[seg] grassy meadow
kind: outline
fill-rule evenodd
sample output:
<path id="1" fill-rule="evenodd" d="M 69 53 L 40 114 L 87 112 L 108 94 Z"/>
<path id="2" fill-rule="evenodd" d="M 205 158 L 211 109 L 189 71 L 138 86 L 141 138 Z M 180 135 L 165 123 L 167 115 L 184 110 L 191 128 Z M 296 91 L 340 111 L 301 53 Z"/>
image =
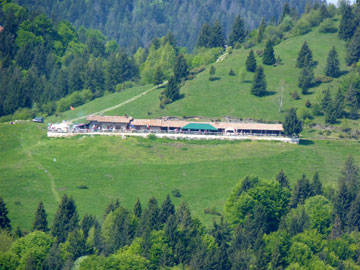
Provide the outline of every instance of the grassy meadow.
<path id="1" fill-rule="evenodd" d="M 195 216 L 200 218 L 208 226 L 211 222 L 214 216 L 204 214 L 204 209 L 215 207 L 217 211 L 222 212 L 226 198 L 233 187 L 239 180 L 250 174 L 257 175 L 266 178 L 273 178 L 283 168 L 293 184 L 305 172 L 310 178 L 317 170 L 325 186 L 334 186 L 348 154 L 353 155 L 356 161 L 360 163 L 360 143 L 353 141 L 329 141 L 321 140 L 305 141 L 300 145 L 270 142 L 222 142 L 157 140 L 130 138 L 122 139 L 118 137 L 82 136 L 70 138 L 47 138 L 45 125 L 26 122 L 13 125 L 0 123 L 0 195 L 6 202 L 13 227 L 19 226 L 29 229 L 33 221 L 35 208 L 40 200 L 44 202 L 50 222 L 57 208 L 57 201 L 65 193 L 74 197 L 81 216 L 87 213 L 95 214 L 100 220 L 107 203 L 119 197 L 121 204 L 132 207 L 138 196 L 145 205 L 151 196 L 156 196 L 160 203 L 173 189 L 178 189 L 182 195 L 181 199 L 171 196 L 176 205 L 184 199 L 188 202 Z"/>

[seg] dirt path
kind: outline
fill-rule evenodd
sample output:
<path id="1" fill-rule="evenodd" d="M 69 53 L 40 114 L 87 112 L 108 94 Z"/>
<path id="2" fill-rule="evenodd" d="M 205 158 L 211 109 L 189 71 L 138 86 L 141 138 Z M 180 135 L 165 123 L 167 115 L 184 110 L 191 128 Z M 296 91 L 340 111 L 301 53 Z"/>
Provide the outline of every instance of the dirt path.
<path id="1" fill-rule="evenodd" d="M 36 164 L 39 169 L 45 173 L 48 177 L 50 181 L 50 183 L 51 191 L 53 195 L 56 202 L 60 202 L 60 197 L 56 189 L 56 186 L 55 179 L 51 173 L 40 163 L 33 158 L 31 151 L 28 150 L 24 148 L 23 138 L 19 137 L 21 138 L 19 139 L 22 149 L 26 156 Z M 13 135 L 16 136 L 16 134 Z"/>
<path id="2" fill-rule="evenodd" d="M 97 112 L 93 113 L 73 119 L 67 120 L 68 123 L 71 123 L 87 117 L 90 115 L 102 114 L 106 112 L 110 111 L 123 106 L 132 102 L 144 96 L 149 93 L 149 92 L 158 88 L 166 85 L 167 83 L 167 81 L 164 82 L 164 83 L 159 86 L 155 86 L 131 98 L 116 105 L 102 110 Z"/>

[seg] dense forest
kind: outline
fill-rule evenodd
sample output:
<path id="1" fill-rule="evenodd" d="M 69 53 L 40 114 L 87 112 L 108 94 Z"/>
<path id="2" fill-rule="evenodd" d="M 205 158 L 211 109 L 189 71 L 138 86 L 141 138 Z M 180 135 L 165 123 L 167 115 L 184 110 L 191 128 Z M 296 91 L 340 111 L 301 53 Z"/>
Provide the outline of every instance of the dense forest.
<path id="1" fill-rule="evenodd" d="M 208 0 L 204 1 L 194 0 L 179 1 L 169 0 L 139 0 L 135 1 L 127 0 L 88 1 L 84 0 L 76 1 L 67 0 L 61 1 L 42 0 L 38 1 L 19 0 L 15 1 L 34 10 L 41 10 L 56 21 L 65 19 L 71 22 L 77 27 L 83 26 L 100 30 L 109 37 L 116 40 L 122 48 L 130 48 L 133 52 L 140 46 L 147 46 L 153 38 L 164 36 L 170 31 L 174 33 L 179 45 L 192 50 L 195 46 L 200 29 L 205 22 L 212 23 L 219 20 L 226 34 L 230 33 L 234 18 L 239 15 L 243 17 L 249 30 L 253 29 L 259 25 L 262 18 L 269 22 L 276 22 L 280 19 L 283 6 L 287 1 L 295 14 L 303 14 L 307 3 L 311 5 L 322 2 L 318 0 L 292 0 L 288 1 L 282 0 L 263 1 L 257 0 L 246 1 L 242 0 Z"/>
<path id="2" fill-rule="evenodd" d="M 202 269 L 206 270 L 243 269 L 307 269 L 311 270 L 352 269 L 360 269 L 360 218 L 359 214 L 360 202 L 360 186 L 359 169 L 351 155 L 347 160 L 340 174 L 337 189 L 322 186 L 322 180 L 316 172 L 310 179 L 305 174 L 291 187 L 287 175 L 281 170 L 273 180 L 250 176 L 238 182 L 231 192 L 225 204 L 224 217 L 214 209 L 204 209 L 205 213 L 214 215 L 213 227 L 207 228 L 194 216 L 184 200 L 176 209 L 169 194 L 160 206 L 156 198 L 151 198 L 145 208 L 138 199 L 132 209 L 124 208 L 118 200 L 110 202 L 101 221 L 90 214 L 79 217 L 74 199 L 64 194 L 53 220 L 49 225 L 43 202 L 38 203 L 31 232 L 24 231 L 19 228 L 12 228 L 5 202 L 0 197 L 0 268 L 4 270 L 21 269 L 119 269 L 123 270 L 168 269 Z M 178 197 L 182 194 L 173 193 Z"/>
<path id="3" fill-rule="evenodd" d="M 265 48 L 256 53 L 262 56 L 263 65 L 281 65 L 280 57 L 275 58 L 273 46 L 286 39 L 308 33 L 314 27 L 318 26 L 323 33 L 338 31 L 339 38 L 347 42 L 346 65 L 355 66 L 360 58 L 359 33 L 360 11 L 359 3 L 351 6 L 344 2 L 340 7 L 321 5 L 307 6 L 306 13 L 300 18 L 289 4 L 283 5 L 279 21 L 273 25 L 269 24 L 262 20 L 259 28 L 249 32 L 243 17 L 239 14 L 233 20 L 231 30 L 227 37 L 220 21 L 203 24 L 196 41 L 196 50 L 189 55 L 184 48 L 179 47 L 177 37 L 171 32 L 160 38 L 154 38 L 148 46 L 138 48 L 134 54 L 130 54 L 115 41 L 104 36 L 100 31 L 81 27 L 77 30 L 72 24 L 64 20 L 55 22 L 43 14 L 36 11 L 32 11 L 9 1 L 2 1 L 0 15 L 0 116 L 10 115 L 16 112 L 15 119 L 27 119 L 39 114 L 46 116 L 68 110 L 71 106 L 75 107 L 110 92 L 120 91 L 135 84 L 152 83 L 157 86 L 167 79 L 171 82 L 161 94 L 161 108 L 179 98 L 179 89 L 184 80 L 193 78 L 205 69 L 205 65 L 215 62 L 218 56 L 224 52 L 226 42 L 234 48 L 250 48 L 258 44 L 263 44 Z M 339 98 L 343 100 L 338 107 L 349 106 L 349 118 L 356 119 L 360 105 L 360 83 L 355 68 L 354 74 L 342 83 Z M 301 69 L 299 85 L 304 96 L 315 83 L 313 68 L 315 64 L 309 45 L 305 43 L 299 55 L 297 67 Z M 266 87 L 265 74 L 261 71 L 261 67 L 249 59 L 246 69 L 250 72 L 256 71 L 252 93 L 257 96 L 266 95 Z M 325 81 L 342 75 L 339 69 L 339 61 L 335 47 L 329 56 Z M 329 110 L 332 116 L 326 121 L 330 123 L 343 116 L 340 109 L 340 113 L 335 113 L 336 109 L 333 105 Z M 342 18 L 338 27 L 334 25 L 334 16 Z M 318 113 L 322 110 L 327 111 L 327 105 L 318 104 Z M 298 95 L 295 90 L 293 94 L 295 100 Z"/>

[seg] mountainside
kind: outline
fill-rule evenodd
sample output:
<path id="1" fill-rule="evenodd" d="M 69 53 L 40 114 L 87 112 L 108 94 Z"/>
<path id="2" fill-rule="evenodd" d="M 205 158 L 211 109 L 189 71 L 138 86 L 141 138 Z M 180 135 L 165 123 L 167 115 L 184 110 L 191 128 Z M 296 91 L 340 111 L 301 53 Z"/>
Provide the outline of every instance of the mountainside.
<path id="1" fill-rule="evenodd" d="M 279 21 L 284 4 L 288 2 L 290 7 L 300 14 L 304 12 L 306 3 L 312 4 L 322 2 L 318 0 L 266 0 L 253 0 L 249 1 L 239 0 L 208 0 L 204 1 L 194 0 L 179 1 L 175 0 L 125 0 L 121 1 L 115 0 L 98 1 L 94 0 L 81 0 L 77 1 L 67 0 L 62 1 L 42 0 L 37 1 L 25 0 L 16 0 L 17 3 L 26 5 L 30 9 L 43 11 L 57 21 L 65 19 L 71 21 L 76 27 L 83 26 L 101 30 L 104 34 L 118 42 L 121 47 L 135 49 L 140 46 L 147 46 L 153 38 L 164 36 L 170 31 L 174 33 L 179 45 L 191 49 L 195 46 L 201 26 L 206 22 L 213 22 L 219 20 L 226 33 L 230 32 L 234 19 L 238 14 L 243 17 L 249 30 L 253 29 L 259 25 L 262 18 L 268 21 Z"/>

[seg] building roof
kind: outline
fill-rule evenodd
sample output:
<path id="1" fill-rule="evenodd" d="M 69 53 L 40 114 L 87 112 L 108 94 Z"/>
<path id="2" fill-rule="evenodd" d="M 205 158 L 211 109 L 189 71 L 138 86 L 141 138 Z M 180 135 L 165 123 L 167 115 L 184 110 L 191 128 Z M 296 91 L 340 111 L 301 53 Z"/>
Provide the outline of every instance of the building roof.
<path id="1" fill-rule="evenodd" d="M 190 123 L 182 127 L 183 130 L 204 130 L 213 131 L 217 131 L 217 128 L 208 123 Z"/>
<path id="2" fill-rule="evenodd" d="M 162 120 L 158 119 L 135 119 L 132 121 L 132 125 L 137 126 L 146 126 L 161 127 L 162 125 Z"/>
<path id="3" fill-rule="evenodd" d="M 91 115 L 87 117 L 87 121 L 95 121 L 103 123 L 124 123 L 128 124 L 133 118 L 128 116 L 103 116 L 95 115 Z"/>
<path id="4" fill-rule="evenodd" d="M 277 131 L 283 131 L 283 125 L 281 124 L 274 124 L 254 123 L 245 123 L 227 122 L 213 122 L 215 123 L 210 123 L 214 126 L 219 129 L 223 129 L 230 128 L 244 130 L 258 130 Z"/>

